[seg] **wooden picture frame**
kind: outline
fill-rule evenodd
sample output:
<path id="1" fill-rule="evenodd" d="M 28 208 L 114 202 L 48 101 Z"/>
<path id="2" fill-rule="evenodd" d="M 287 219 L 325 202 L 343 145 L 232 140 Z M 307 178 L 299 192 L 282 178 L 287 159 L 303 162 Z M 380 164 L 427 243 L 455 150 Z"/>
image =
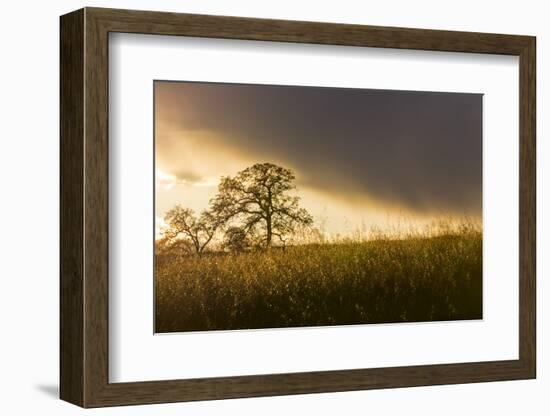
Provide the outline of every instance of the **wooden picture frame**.
<path id="1" fill-rule="evenodd" d="M 60 21 L 61 111 L 61 174 L 60 312 L 60 398 L 83 407 L 93 407 L 328 392 L 536 378 L 535 276 L 536 252 L 535 105 L 535 37 L 522 36 L 320 23 L 93 8 L 86 8 L 62 16 Z M 110 383 L 108 377 L 108 112 L 108 36 L 110 32 L 340 45 L 508 55 L 519 56 L 520 74 L 520 158 L 519 359 L 514 360 L 297 373 L 122 383 Z"/>

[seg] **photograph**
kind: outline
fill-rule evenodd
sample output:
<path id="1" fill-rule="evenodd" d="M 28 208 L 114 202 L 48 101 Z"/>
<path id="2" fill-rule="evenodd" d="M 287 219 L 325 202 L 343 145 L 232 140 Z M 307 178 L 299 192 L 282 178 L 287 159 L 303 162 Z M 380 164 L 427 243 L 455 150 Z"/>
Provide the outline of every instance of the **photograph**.
<path id="1" fill-rule="evenodd" d="M 154 333 L 238 330 L 476 320 L 483 319 L 483 244 L 482 201 L 483 93 L 450 92 L 154 80 Z"/>

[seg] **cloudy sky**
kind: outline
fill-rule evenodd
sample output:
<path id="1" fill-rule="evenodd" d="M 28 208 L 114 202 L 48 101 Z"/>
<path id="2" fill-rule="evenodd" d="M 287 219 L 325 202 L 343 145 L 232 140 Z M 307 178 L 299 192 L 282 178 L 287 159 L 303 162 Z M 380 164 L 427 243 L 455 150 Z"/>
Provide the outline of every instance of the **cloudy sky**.
<path id="1" fill-rule="evenodd" d="M 178 203 L 201 212 L 215 193 L 220 176 L 231 175 L 257 162 L 271 162 L 293 169 L 302 203 L 328 232 L 345 234 L 361 227 L 392 227 L 399 221 L 422 223 L 441 216 L 481 218 L 482 184 L 482 94 L 446 93 L 306 87 L 155 81 L 156 213 L 158 224 L 166 211 Z"/>

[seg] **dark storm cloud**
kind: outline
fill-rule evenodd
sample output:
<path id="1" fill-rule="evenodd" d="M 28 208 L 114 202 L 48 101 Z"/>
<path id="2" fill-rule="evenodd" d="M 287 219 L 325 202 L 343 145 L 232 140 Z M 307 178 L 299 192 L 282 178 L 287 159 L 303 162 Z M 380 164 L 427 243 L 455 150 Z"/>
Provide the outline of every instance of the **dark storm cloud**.
<path id="1" fill-rule="evenodd" d="M 343 196 L 365 195 L 419 212 L 445 211 L 481 215 L 482 157 L 482 96 L 478 94 L 441 93 L 377 90 L 194 83 L 156 82 L 157 123 L 187 130 L 213 131 L 223 138 L 223 145 L 244 153 L 257 155 L 264 160 L 282 161 L 300 172 L 301 185 Z M 157 149 L 163 149 L 163 135 L 157 133 Z"/>

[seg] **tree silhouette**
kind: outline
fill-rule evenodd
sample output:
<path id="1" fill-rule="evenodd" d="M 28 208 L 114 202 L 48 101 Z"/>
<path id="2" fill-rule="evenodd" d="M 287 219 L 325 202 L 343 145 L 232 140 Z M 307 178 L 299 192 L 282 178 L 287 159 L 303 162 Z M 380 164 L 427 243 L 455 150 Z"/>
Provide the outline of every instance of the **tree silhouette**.
<path id="1" fill-rule="evenodd" d="M 164 237 L 173 242 L 178 237 L 182 238 L 187 241 L 190 241 L 195 253 L 201 254 L 209 243 L 211 242 L 220 223 L 216 220 L 212 214 L 207 211 L 203 211 L 201 215 L 197 218 L 193 210 L 188 208 L 184 208 L 179 205 L 177 205 L 167 212 L 164 219 L 168 226 L 164 231 Z"/>
<path id="2" fill-rule="evenodd" d="M 289 193 L 296 189 L 293 182 L 295 177 L 291 170 L 269 163 L 261 163 L 252 166 L 240 172 L 234 177 L 222 177 L 218 190 L 217 196 L 211 200 L 211 213 L 219 222 L 227 225 L 231 223 L 232 234 L 236 233 L 234 227 L 238 226 L 245 235 L 259 235 L 261 243 L 267 248 L 271 247 L 275 236 L 284 246 L 286 236 L 293 233 L 297 225 L 310 225 L 313 221 L 311 215 L 304 209 L 299 207 L 300 198 Z"/>

